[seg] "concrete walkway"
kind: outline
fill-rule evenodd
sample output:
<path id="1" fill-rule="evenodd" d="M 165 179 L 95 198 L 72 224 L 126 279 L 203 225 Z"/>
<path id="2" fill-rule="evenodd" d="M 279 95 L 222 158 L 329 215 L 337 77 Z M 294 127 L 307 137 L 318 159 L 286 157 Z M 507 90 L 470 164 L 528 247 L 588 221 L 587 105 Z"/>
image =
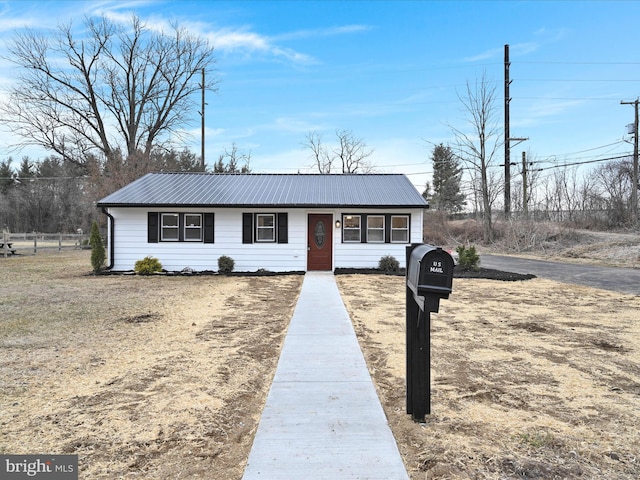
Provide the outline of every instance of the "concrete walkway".
<path id="1" fill-rule="evenodd" d="M 270 390 L 244 474 L 243 480 L 334 479 L 409 479 L 375 390 L 352 326 L 338 290 L 333 273 L 308 272 L 286 336 L 273 383 Z"/>

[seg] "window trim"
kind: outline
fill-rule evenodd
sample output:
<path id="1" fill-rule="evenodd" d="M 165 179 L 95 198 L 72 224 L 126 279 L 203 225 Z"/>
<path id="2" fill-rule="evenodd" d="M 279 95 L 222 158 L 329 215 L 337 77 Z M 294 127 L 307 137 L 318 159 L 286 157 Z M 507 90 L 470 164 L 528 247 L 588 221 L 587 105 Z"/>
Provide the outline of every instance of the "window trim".
<path id="1" fill-rule="evenodd" d="M 362 215 L 358 214 L 354 214 L 352 215 L 348 214 L 344 214 L 342 222 L 342 239 L 343 243 L 362 243 Z M 346 220 L 351 217 L 358 218 L 358 228 L 348 228 L 346 225 Z M 345 234 L 347 231 L 352 232 L 358 230 L 358 240 L 347 239 Z"/>
<path id="2" fill-rule="evenodd" d="M 203 214 L 199 213 L 184 213 L 183 216 L 184 220 L 183 237 L 185 242 L 203 242 Z M 199 226 L 190 226 L 187 222 L 187 216 L 195 217 L 199 217 Z M 188 238 L 187 233 L 188 229 L 193 231 L 197 230 L 199 233 L 199 238 Z"/>
<path id="3" fill-rule="evenodd" d="M 386 221 L 385 215 L 380 215 L 376 214 L 374 215 L 367 215 L 366 219 L 367 223 L 367 228 L 366 233 L 367 239 L 367 243 L 385 243 L 385 230 L 386 224 L 385 219 Z M 382 218 L 382 228 L 374 228 L 370 227 L 369 222 L 373 218 Z M 370 240 L 370 231 L 374 231 L 381 232 L 382 236 L 381 240 Z"/>
<path id="4" fill-rule="evenodd" d="M 410 243 L 410 215 L 391 215 L 390 220 L 390 243 L 394 243 L 405 244 Z M 393 223 L 394 218 L 406 218 L 406 228 L 394 228 Z M 406 240 L 394 240 L 394 232 L 398 232 L 402 231 L 406 232 Z"/>
<path id="5" fill-rule="evenodd" d="M 255 213 L 255 243 L 276 243 L 276 214 L 272 213 Z M 260 226 L 260 217 L 271 217 L 271 226 Z M 271 230 L 271 238 L 263 239 L 260 238 L 260 232 L 262 232 Z"/>
<path id="6" fill-rule="evenodd" d="M 180 242 L 180 213 L 170 213 L 166 212 L 160 214 L 160 220 L 159 224 L 160 234 L 160 242 Z M 177 219 L 176 226 L 172 225 L 166 226 L 164 222 L 164 218 L 174 217 Z M 165 238 L 165 229 L 175 230 L 175 238 Z"/>

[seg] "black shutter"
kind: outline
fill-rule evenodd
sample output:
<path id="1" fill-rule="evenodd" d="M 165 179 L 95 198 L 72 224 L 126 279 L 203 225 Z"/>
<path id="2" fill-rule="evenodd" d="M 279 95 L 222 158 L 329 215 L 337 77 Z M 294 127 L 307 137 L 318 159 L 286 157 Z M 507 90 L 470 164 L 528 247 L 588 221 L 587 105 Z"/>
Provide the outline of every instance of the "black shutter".
<path id="1" fill-rule="evenodd" d="M 391 241 L 391 236 L 392 220 L 391 222 L 392 215 L 390 214 L 386 214 L 385 217 L 385 234 L 384 232 L 385 238 L 385 243 L 390 243 Z"/>
<path id="2" fill-rule="evenodd" d="M 367 217 L 367 216 L 368 215 L 364 214 L 360 216 L 361 220 L 360 219 L 361 225 L 360 223 L 361 229 L 361 243 L 367 243 L 368 232 Z"/>
<path id="3" fill-rule="evenodd" d="M 159 212 L 148 212 L 148 243 L 158 243 L 159 223 Z"/>
<path id="4" fill-rule="evenodd" d="M 214 243 L 214 213 L 203 213 L 204 233 L 204 243 Z"/>
<path id="5" fill-rule="evenodd" d="M 179 242 L 184 242 L 185 219 L 185 215 L 181 212 L 178 216 L 179 233 L 178 238 Z"/>
<path id="6" fill-rule="evenodd" d="M 253 243 L 253 213 L 242 213 L 242 243 L 246 244 L 247 243 Z"/>
<path id="7" fill-rule="evenodd" d="M 288 243 L 288 213 L 277 213 L 277 243 L 281 243 L 284 244 Z"/>

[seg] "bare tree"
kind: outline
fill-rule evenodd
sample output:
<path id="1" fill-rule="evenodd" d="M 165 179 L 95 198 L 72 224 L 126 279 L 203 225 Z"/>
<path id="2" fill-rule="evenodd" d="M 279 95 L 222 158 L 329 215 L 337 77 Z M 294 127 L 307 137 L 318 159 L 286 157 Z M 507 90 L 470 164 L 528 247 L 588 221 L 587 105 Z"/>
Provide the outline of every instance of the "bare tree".
<path id="1" fill-rule="evenodd" d="M 312 153 L 313 165 L 318 169 L 319 173 L 325 174 L 332 173 L 334 166 L 338 164 L 341 166 L 341 173 L 345 174 L 366 173 L 370 173 L 375 167 L 366 160 L 373 152 L 361 138 L 356 138 L 352 132 L 348 130 L 336 130 L 336 136 L 337 144 L 332 147 L 327 147 L 323 144 L 321 135 L 316 132 L 309 132 L 303 145 L 309 149 Z"/>
<path id="2" fill-rule="evenodd" d="M 333 159 L 325 147 L 322 142 L 322 137 L 320 133 L 313 131 L 308 133 L 303 145 L 311 151 L 314 164 L 320 174 L 326 174 L 331 173 L 332 167 Z"/>
<path id="3" fill-rule="evenodd" d="M 233 142 L 230 150 L 225 148 L 223 153 L 219 155 L 218 161 L 214 165 L 213 173 L 237 173 L 246 174 L 251 173 L 250 165 L 251 153 L 239 153 L 237 145 Z M 243 162 L 242 166 L 239 166 L 239 162 Z"/>
<path id="4" fill-rule="evenodd" d="M 623 159 L 625 160 L 612 161 L 598 167 L 593 173 L 594 180 L 600 188 L 607 203 L 607 210 L 609 226 L 614 227 L 618 227 L 633 224 L 632 197 L 633 187 L 633 163 L 631 159 Z"/>
<path id="5" fill-rule="evenodd" d="M 335 158 L 340 160 L 342 167 L 342 173 L 369 173 L 374 168 L 371 164 L 365 161 L 374 151 L 369 149 L 363 139 L 356 138 L 351 131 L 342 130 L 335 133 L 338 140 L 338 146 L 333 150 Z"/>
<path id="6" fill-rule="evenodd" d="M 478 189 L 482 201 L 484 242 L 490 242 L 493 238 L 493 233 L 491 209 L 499 193 L 501 184 L 499 176 L 488 169 L 495 163 L 494 158 L 502 143 L 498 125 L 495 101 L 495 87 L 491 86 L 484 75 L 472 85 L 467 81 L 465 95 L 458 95 L 472 130 L 466 131 L 450 126 L 454 134 L 457 154 L 461 159 L 472 171 L 472 178 L 479 180 L 473 184 Z"/>
<path id="7" fill-rule="evenodd" d="M 188 33 L 184 28 L 174 24 L 168 33 L 151 31 L 135 15 L 128 26 L 121 26 L 105 17 L 85 19 L 83 36 L 77 36 L 70 25 L 61 25 L 54 32 L 27 30 L 15 36 L 9 46 L 9 60 L 20 68 L 20 74 L 11 89 L 9 99 L 0 105 L 3 122 L 11 131 L 22 139 L 16 146 L 36 145 L 55 152 L 66 160 L 83 161 L 88 152 L 96 152 L 107 158 L 119 149 L 128 156 L 140 154 L 148 158 L 153 148 L 176 138 L 195 110 L 194 93 L 204 87 L 199 82 L 201 70 L 210 69 L 214 63 L 213 48 L 205 41 Z M 204 88 L 215 89 L 216 81 L 210 81 Z"/>

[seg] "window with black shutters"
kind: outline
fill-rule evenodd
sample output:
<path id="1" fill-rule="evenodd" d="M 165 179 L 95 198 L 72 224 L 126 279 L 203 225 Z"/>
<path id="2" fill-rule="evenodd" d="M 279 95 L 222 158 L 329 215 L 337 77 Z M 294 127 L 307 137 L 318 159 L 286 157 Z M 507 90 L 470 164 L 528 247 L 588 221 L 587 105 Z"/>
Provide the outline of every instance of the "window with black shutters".
<path id="1" fill-rule="evenodd" d="M 242 243 L 246 244 L 255 243 L 288 243 L 288 213 L 284 212 L 276 213 L 254 213 L 246 212 L 242 214 Z"/>
<path id="2" fill-rule="evenodd" d="M 169 242 L 193 242 L 214 243 L 215 232 L 214 213 L 193 213 L 157 212 L 148 212 L 148 243 Z"/>

